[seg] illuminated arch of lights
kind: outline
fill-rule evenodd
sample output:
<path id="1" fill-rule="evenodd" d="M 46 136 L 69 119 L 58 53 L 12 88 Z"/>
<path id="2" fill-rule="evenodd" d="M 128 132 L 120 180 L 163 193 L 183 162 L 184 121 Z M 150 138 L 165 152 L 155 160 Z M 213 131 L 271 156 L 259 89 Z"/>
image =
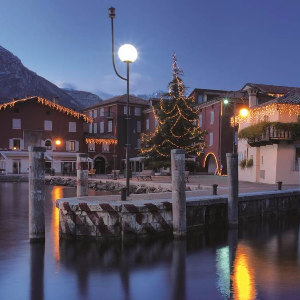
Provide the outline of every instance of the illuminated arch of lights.
<path id="1" fill-rule="evenodd" d="M 217 175 L 220 175 L 221 170 L 220 170 L 218 161 L 216 155 L 212 152 L 208 152 L 210 153 L 207 153 L 204 159 L 203 167 L 205 168 L 206 162 L 209 155 L 212 155 L 214 158 L 216 163 L 217 169 Z"/>

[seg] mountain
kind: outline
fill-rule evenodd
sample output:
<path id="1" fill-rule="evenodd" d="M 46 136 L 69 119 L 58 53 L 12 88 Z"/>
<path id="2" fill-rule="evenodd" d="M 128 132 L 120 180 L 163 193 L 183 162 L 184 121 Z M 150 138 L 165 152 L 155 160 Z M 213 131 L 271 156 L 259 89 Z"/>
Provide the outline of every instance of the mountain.
<path id="1" fill-rule="evenodd" d="M 39 96 L 51 100 L 55 97 L 59 97 L 59 103 L 67 107 L 79 109 L 83 107 L 81 103 L 52 83 L 28 69 L 23 65 L 20 59 L 4 48 L 0 45 L 0 102 L 8 102 L 15 98 L 21 98 L 33 96 Z"/>
<path id="2" fill-rule="evenodd" d="M 148 100 L 152 98 L 159 98 L 164 94 L 167 92 L 160 90 L 156 90 L 158 91 L 151 93 L 153 94 L 139 94 L 135 96 L 143 99 Z"/>
<path id="3" fill-rule="evenodd" d="M 64 91 L 73 98 L 81 104 L 84 108 L 87 107 L 94 105 L 95 105 L 103 100 L 97 95 L 89 92 L 76 90 L 68 88 L 63 88 L 62 90 Z"/>
<path id="4" fill-rule="evenodd" d="M 96 91 L 96 93 L 101 99 L 106 100 L 110 98 L 117 96 L 115 95 L 110 94 L 100 91 Z"/>

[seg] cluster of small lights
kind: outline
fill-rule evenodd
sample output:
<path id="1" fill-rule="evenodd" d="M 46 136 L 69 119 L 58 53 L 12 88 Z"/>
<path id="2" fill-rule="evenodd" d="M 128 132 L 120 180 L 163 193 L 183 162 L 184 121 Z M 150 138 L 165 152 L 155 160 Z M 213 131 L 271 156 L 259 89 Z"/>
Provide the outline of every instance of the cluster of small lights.
<path id="1" fill-rule="evenodd" d="M 247 123 L 257 123 L 261 122 L 265 120 L 266 116 L 269 117 L 277 113 L 281 116 L 282 115 L 289 115 L 287 116 L 291 117 L 294 115 L 300 115 L 300 105 L 292 104 L 287 104 L 273 103 L 268 105 L 250 109 L 248 115 L 244 117 L 240 115 L 235 116 L 235 121 L 233 117 L 231 119 L 231 126 L 234 126 L 234 122 L 237 126 L 238 124 Z"/>
<path id="2" fill-rule="evenodd" d="M 177 135 L 173 132 L 176 126 L 181 118 L 189 122 L 198 124 L 198 119 L 188 119 L 184 114 L 178 105 L 176 105 L 169 110 L 165 109 L 165 101 L 177 101 L 182 100 L 185 104 L 185 108 L 196 114 L 200 108 L 195 108 L 188 105 L 187 101 L 195 102 L 194 97 L 185 97 L 184 93 L 184 89 L 183 82 L 179 79 L 178 75 L 182 74 L 182 71 L 178 68 L 177 63 L 176 55 L 174 53 L 173 58 L 173 78 L 176 82 L 176 86 L 178 87 L 178 98 L 172 93 L 171 84 L 169 86 L 169 92 L 168 99 L 161 97 L 159 106 L 161 111 L 169 117 L 165 117 L 164 120 L 160 120 L 154 107 L 152 106 L 153 114 L 157 122 L 157 125 L 154 133 L 146 134 L 141 134 L 141 139 L 143 143 L 149 142 L 161 129 L 161 125 L 164 125 L 168 121 L 172 119 L 173 123 L 170 129 L 170 133 L 174 138 L 179 140 L 189 134 L 191 135 L 190 140 L 199 133 L 200 135 L 201 131 L 200 128 L 195 126 L 192 130 L 189 128 L 183 128 L 187 131 L 181 135 Z M 177 145 L 175 141 L 167 139 L 162 142 L 162 143 L 146 149 L 141 149 L 141 153 L 146 155 L 151 152 L 155 150 L 160 156 L 166 157 L 170 157 L 170 154 L 165 154 L 161 153 L 158 149 L 162 146 L 166 144 L 171 144 L 175 148 L 182 148 L 182 145 Z M 184 148 L 187 154 L 196 152 L 198 156 L 200 155 L 205 146 L 205 142 L 200 142 Z"/>
<path id="3" fill-rule="evenodd" d="M 50 108 L 66 114 L 79 119 L 82 118 L 85 122 L 92 123 L 94 119 L 89 117 L 84 114 L 79 113 L 73 110 L 48 100 L 40 97 L 29 97 L 31 98 L 26 98 L 22 99 L 14 100 L 10 102 L 6 103 L 0 105 L 0 110 L 4 110 L 7 108 L 13 108 L 16 104 L 34 99 L 37 99 L 37 102 L 42 104 L 43 105 L 50 107 Z"/>
<path id="4" fill-rule="evenodd" d="M 88 144 L 103 144 L 116 145 L 117 143 L 117 139 L 113 139 L 97 138 L 87 138 L 85 140 L 87 145 Z"/>

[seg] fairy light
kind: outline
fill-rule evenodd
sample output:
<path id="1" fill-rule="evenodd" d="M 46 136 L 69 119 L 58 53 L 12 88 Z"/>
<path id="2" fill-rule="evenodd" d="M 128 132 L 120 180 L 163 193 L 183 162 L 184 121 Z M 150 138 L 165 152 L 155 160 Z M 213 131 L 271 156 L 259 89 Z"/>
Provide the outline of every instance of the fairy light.
<path id="1" fill-rule="evenodd" d="M 94 119 L 89 117 L 84 114 L 80 113 L 68 108 L 48 100 L 40 97 L 34 96 L 35 97 L 26 98 L 22 99 L 14 100 L 10 102 L 6 103 L 0 105 L 0 110 L 4 110 L 8 108 L 13 108 L 16 104 L 21 103 L 32 100 L 37 100 L 37 103 L 39 103 L 50 108 L 79 119 L 83 119 L 85 122 L 92 123 Z"/>
<path id="2" fill-rule="evenodd" d="M 217 174 L 219 174 L 221 170 L 220 170 L 218 161 L 216 155 L 212 152 L 208 152 L 210 153 L 207 153 L 204 159 L 203 166 L 203 168 L 205 168 L 206 162 L 209 155 L 212 155 L 215 160 L 217 168 Z"/>
<path id="3" fill-rule="evenodd" d="M 103 144 L 116 145 L 118 143 L 117 140 L 117 139 L 98 138 L 86 138 L 85 140 L 86 144 Z"/>

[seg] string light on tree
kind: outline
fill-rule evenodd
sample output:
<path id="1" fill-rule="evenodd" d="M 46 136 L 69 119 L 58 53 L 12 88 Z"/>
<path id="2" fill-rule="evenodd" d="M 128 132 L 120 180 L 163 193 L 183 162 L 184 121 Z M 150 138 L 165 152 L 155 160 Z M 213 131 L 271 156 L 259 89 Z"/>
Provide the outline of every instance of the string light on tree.
<path id="1" fill-rule="evenodd" d="M 198 113 L 199 108 L 195 108 L 195 101 L 193 97 L 185 97 L 186 88 L 180 76 L 184 74 L 178 66 L 175 53 L 173 56 L 173 73 L 172 80 L 169 84 L 169 92 L 161 97 L 158 107 L 153 108 L 153 114 L 157 122 L 154 133 L 141 135 L 142 146 L 141 151 L 141 155 L 146 156 L 145 163 L 149 168 L 169 167 L 171 163 L 170 160 L 170 154 L 172 149 L 185 149 L 187 156 L 194 157 L 200 155 L 205 145 L 204 140 L 204 136 L 205 132 L 201 131 L 198 125 Z"/>

